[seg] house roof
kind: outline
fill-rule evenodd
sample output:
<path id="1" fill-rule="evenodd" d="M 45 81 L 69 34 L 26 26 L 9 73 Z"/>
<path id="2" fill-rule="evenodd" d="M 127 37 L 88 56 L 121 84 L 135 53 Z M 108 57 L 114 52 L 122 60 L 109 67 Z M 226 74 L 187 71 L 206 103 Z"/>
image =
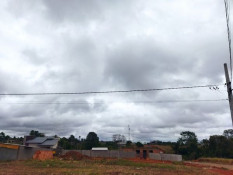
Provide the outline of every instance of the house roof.
<path id="1" fill-rule="evenodd" d="M 37 137 L 31 140 L 26 141 L 26 143 L 31 143 L 39 144 L 43 143 L 46 139 L 47 141 L 47 137 Z"/>
<path id="2" fill-rule="evenodd" d="M 51 146 L 56 145 L 59 140 L 58 138 L 50 137 L 37 137 L 33 139 L 25 142 L 28 144 L 36 144 L 44 146 Z"/>
<path id="3" fill-rule="evenodd" d="M 59 140 L 60 139 L 55 139 L 57 138 L 53 139 L 49 139 L 45 141 L 41 144 L 39 145 L 48 146 L 52 146 L 57 144 Z"/>

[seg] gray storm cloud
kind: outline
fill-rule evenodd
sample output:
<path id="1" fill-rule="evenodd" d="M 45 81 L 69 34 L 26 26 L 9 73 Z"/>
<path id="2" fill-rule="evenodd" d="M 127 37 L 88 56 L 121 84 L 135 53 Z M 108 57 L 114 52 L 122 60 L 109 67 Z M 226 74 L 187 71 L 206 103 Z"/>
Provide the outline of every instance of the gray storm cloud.
<path id="1" fill-rule="evenodd" d="M 28 133 L 31 129 L 43 131 L 48 135 L 57 134 L 61 136 L 75 135 L 85 137 L 89 131 L 94 131 L 104 140 L 110 140 L 112 135 L 118 133 L 127 135 L 127 126 L 130 125 L 133 140 L 149 141 L 158 139 L 175 141 L 181 131 L 188 130 L 195 131 L 199 138 L 205 138 L 213 134 L 220 134 L 231 126 L 230 114 L 227 101 L 209 102 L 172 102 L 156 103 L 160 101 L 214 99 L 227 99 L 226 89 L 223 85 L 224 81 L 223 62 L 229 62 L 225 19 L 224 4 L 217 0 L 198 1 L 177 0 L 170 2 L 169 0 L 149 1 L 136 0 L 118 1 L 75 0 L 65 1 L 59 0 L 19 1 L 12 0 L 8 1 L 1 1 L 0 10 L 0 56 L 1 62 L 0 69 L 0 93 L 60 92 L 72 92 L 118 90 L 172 87 L 213 84 L 220 84 L 219 90 L 201 89 L 179 90 L 125 94 L 121 93 L 117 94 L 54 96 L 37 96 L 1 97 L 0 121 L 0 130 L 13 135 L 22 135 Z"/>

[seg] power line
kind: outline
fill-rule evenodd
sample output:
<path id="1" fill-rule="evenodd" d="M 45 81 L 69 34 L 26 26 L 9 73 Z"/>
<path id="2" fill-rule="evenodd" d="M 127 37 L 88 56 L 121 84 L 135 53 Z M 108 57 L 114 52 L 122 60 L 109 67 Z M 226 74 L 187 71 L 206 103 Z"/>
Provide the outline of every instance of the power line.
<path id="1" fill-rule="evenodd" d="M 130 103 L 137 104 L 145 104 L 162 103 L 182 103 L 199 102 L 215 102 L 226 101 L 229 99 L 201 99 L 199 100 L 172 100 L 154 101 L 141 101 L 123 102 L 96 102 L 92 103 L 88 102 L 33 102 L 18 102 L 0 103 L 1 104 L 19 104 L 40 105 L 46 104 L 69 105 L 81 105 L 94 104 L 98 104 L 115 103 L 121 103 L 126 104 L 124 103 L 132 104 Z"/>
<path id="2" fill-rule="evenodd" d="M 220 86 L 222 85 L 201 85 L 199 86 L 190 86 L 178 87 L 166 88 L 162 88 L 144 89 L 140 89 L 124 90 L 106 91 L 96 91 L 78 92 L 54 92 L 36 93 L 1 93 L 0 96 L 28 96 L 37 95 L 35 96 L 42 95 L 77 95 L 94 94 L 101 94 L 118 93 L 124 93 L 141 92 L 146 92 L 157 91 L 174 90 L 187 89 L 200 88 L 204 88 L 208 87 L 208 88 Z"/>
<path id="3" fill-rule="evenodd" d="M 229 12 L 230 14 L 230 6 L 228 2 L 229 2 L 228 0 L 224 0 L 225 8 L 226 18 L 227 26 L 228 42 L 229 48 L 230 62 L 231 78 L 231 83 L 232 81 L 232 59 L 231 44 L 231 32 L 229 23 L 230 19 Z"/>

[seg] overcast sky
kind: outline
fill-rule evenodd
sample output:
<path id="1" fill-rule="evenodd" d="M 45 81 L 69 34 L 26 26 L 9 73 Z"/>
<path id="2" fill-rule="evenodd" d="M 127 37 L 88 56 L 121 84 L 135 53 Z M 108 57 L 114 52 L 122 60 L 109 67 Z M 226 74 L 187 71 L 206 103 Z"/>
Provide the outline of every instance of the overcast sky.
<path id="1" fill-rule="evenodd" d="M 207 88 L 134 93 L 75 95 L 19 96 L 0 96 L 0 130 L 12 136 L 23 136 L 33 129 L 49 135 L 69 136 L 71 134 L 85 138 L 89 131 L 93 131 L 97 133 L 101 140 L 111 140 L 112 134 L 124 134 L 128 139 L 128 125 L 130 125 L 132 141 L 149 141 L 153 140 L 176 141 L 181 131 L 194 131 L 199 139 L 207 138 L 211 135 L 220 134 L 226 129 L 232 128 L 229 106 L 227 101 L 207 102 L 172 102 L 156 103 L 160 101 L 227 99 L 223 66 L 225 62 L 229 64 L 229 59 L 224 2 L 219 0 L 146 0 L 48 0 L 25 0 L 21 1 L 13 0 L 0 0 L 0 93 L 73 92 L 119 90 L 175 87 L 214 84 L 220 85 L 218 91 Z"/>

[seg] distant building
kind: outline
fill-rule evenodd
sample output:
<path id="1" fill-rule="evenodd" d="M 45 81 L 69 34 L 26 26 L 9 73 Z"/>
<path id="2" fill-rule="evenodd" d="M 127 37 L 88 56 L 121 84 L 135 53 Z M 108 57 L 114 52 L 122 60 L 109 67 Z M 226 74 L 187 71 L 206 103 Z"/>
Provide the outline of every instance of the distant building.
<path id="1" fill-rule="evenodd" d="M 29 147 L 43 148 L 56 149 L 58 145 L 59 138 L 51 137 L 36 137 L 30 140 L 26 140 L 25 143 L 26 146 Z"/>
<path id="2" fill-rule="evenodd" d="M 115 134 L 111 137 L 113 138 L 113 142 L 117 142 L 118 145 L 125 145 L 126 143 L 126 137 L 123 135 L 119 134 Z"/>
<path id="3" fill-rule="evenodd" d="M 155 153 L 159 154 L 157 153 L 162 154 L 166 152 L 162 149 L 156 146 L 150 145 L 144 145 L 144 147 L 139 147 L 141 148 L 136 147 L 130 148 L 122 148 L 121 150 L 128 152 L 136 152 L 136 157 L 140 158 L 144 158 L 144 159 L 148 158 L 150 152 L 151 153 Z"/>
<path id="4" fill-rule="evenodd" d="M 108 148 L 106 147 L 94 147 L 93 146 L 92 151 L 108 151 Z"/>
<path id="5" fill-rule="evenodd" d="M 26 142 L 30 140 L 34 140 L 33 139 L 37 137 L 35 136 L 30 136 L 32 135 L 28 136 L 24 136 L 23 145 L 26 145 Z"/>

